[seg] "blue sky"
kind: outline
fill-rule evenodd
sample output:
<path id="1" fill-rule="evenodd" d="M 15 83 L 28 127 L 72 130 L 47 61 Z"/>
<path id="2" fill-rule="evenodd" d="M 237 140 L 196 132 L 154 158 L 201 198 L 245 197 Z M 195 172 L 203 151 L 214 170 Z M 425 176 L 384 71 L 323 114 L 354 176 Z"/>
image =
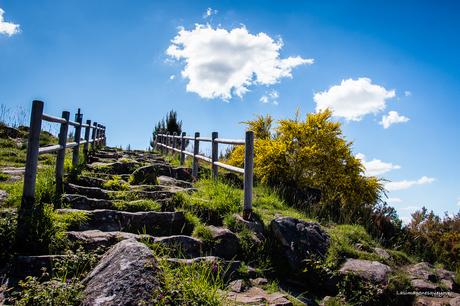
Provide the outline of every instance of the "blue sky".
<path id="1" fill-rule="evenodd" d="M 369 171 L 391 181 L 389 197 L 403 219 L 407 219 L 411 212 L 423 205 L 440 214 L 458 212 L 460 202 L 460 148 L 459 135 L 460 61 L 456 58 L 460 52 L 460 10 L 456 1 L 393 1 L 303 1 L 166 1 L 40 1 L 0 0 L 0 90 L 0 103 L 11 108 L 23 107 L 29 110 L 32 99 L 43 99 L 46 113 L 58 115 L 64 109 L 73 112 L 80 106 L 86 119 L 98 119 L 108 126 L 109 144 L 146 148 L 154 124 L 170 109 L 176 109 L 187 133 L 199 131 L 206 136 L 216 129 L 224 137 L 241 138 L 244 128 L 240 123 L 258 114 L 270 114 L 279 119 L 293 116 L 298 106 L 304 114 L 326 106 L 333 108 L 348 140 L 353 140 L 353 151 L 364 159 Z M 386 116 L 386 129 L 383 124 L 382 116 Z"/>

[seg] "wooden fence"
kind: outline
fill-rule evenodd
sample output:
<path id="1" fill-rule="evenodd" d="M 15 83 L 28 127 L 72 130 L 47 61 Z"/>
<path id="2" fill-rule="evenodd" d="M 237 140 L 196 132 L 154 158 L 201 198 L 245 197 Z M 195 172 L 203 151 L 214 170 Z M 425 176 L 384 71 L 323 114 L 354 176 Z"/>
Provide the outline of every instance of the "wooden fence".
<path id="1" fill-rule="evenodd" d="M 185 131 L 181 135 L 171 134 L 158 134 L 155 138 L 155 144 L 156 148 L 160 148 L 164 151 L 178 152 L 180 155 L 180 164 L 183 165 L 186 155 L 193 158 L 192 170 L 192 174 L 195 179 L 198 175 L 199 160 L 210 163 L 212 168 L 212 177 L 217 180 L 219 167 L 223 168 L 232 172 L 239 173 L 244 175 L 244 196 L 243 219 L 250 219 L 252 212 L 252 199 L 254 155 L 254 133 L 248 130 L 245 135 L 245 139 L 226 139 L 218 137 L 218 132 L 213 132 L 211 137 L 201 137 L 199 132 L 195 133 L 194 137 L 186 136 Z M 218 158 L 219 152 L 218 144 L 239 145 L 245 145 L 245 151 L 244 168 L 240 168 L 220 162 Z M 211 158 L 200 154 L 199 147 L 200 142 L 211 142 Z M 186 141 L 193 141 L 194 145 L 193 152 L 186 151 Z"/>
<path id="2" fill-rule="evenodd" d="M 106 144 L 105 127 L 102 125 L 87 119 L 85 125 L 83 122 L 83 114 L 81 114 L 79 109 L 75 116 L 75 121 L 70 121 L 70 113 L 67 111 L 63 111 L 61 117 L 56 117 L 43 113 L 44 104 L 42 101 L 34 100 L 32 106 L 28 139 L 27 153 L 25 171 L 23 192 L 21 208 L 27 210 L 33 207 L 35 199 L 35 190 L 38 160 L 39 154 L 57 152 L 56 159 L 56 193 L 59 197 L 63 192 L 64 159 L 67 148 L 72 148 L 72 162 L 73 166 L 77 166 L 79 161 L 80 146 L 83 145 L 83 151 L 86 161 L 88 154 L 90 144 L 93 151 L 97 148 Z M 60 124 L 58 144 L 44 147 L 40 147 L 39 141 L 42 121 L 54 122 Z M 67 142 L 69 125 L 75 128 L 73 142 Z M 82 128 L 85 128 L 84 139 L 81 136 Z"/>

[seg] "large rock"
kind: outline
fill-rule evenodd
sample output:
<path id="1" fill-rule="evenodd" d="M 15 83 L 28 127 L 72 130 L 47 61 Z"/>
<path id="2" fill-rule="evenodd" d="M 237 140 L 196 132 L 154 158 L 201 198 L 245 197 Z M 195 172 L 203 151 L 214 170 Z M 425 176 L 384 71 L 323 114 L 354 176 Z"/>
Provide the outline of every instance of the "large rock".
<path id="1" fill-rule="evenodd" d="M 390 267 L 386 265 L 376 261 L 363 260 L 357 259 L 347 259 L 346 261 L 339 271 L 339 273 L 343 275 L 350 274 L 356 275 L 365 280 L 377 284 L 386 284 L 388 281 L 388 275 L 393 271 Z"/>
<path id="2" fill-rule="evenodd" d="M 303 221 L 295 218 L 287 217 L 280 217 L 273 220 L 270 225 L 271 231 L 278 249 L 286 260 L 293 271 L 300 272 L 303 270 L 303 261 L 307 258 L 311 257 L 316 258 L 324 258 L 328 249 L 330 240 L 329 236 L 321 227 L 318 223 Z"/>
<path id="3" fill-rule="evenodd" d="M 193 188 L 193 187 L 192 183 L 186 181 L 175 179 L 171 177 L 167 176 L 160 176 L 159 175 L 158 180 L 159 185 L 170 186 L 175 186 L 183 188 Z"/>
<path id="4" fill-rule="evenodd" d="M 154 165 L 150 165 L 148 166 L 140 167 L 133 172 L 131 176 L 131 183 L 134 184 L 151 184 L 153 185 L 157 184 L 157 167 Z"/>
<path id="5" fill-rule="evenodd" d="M 129 239 L 118 243 L 109 250 L 103 257 L 99 263 L 83 281 L 86 286 L 83 292 L 84 299 L 81 305 L 142 305 L 153 305 L 152 299 L 154 290 L 160 287 L 161 281 L 159 268 L 152 252 L 147 246 L 133 239 Z"/>
<path id="6" fill-rule="evenodd" d="M 193 181 L 192 170 L 191 168 L 183 167 L 177 167 L 171 169 L 171 176 L 179 180 L 187 181 L 189 182 Z"/>
<path id="7" fill-rule="evenodd" d="M 82 231 L 87 230 L 116 231 L 123 231 L 137 234 L 142 233 L 154 235 L 170 235 L 181 234 L 190 230 L 186 225 L 184 212 L 129 212 L 100 209 L 102 210 L 83 211 L 88 218 L 86 222 L 75 224 L 69 228 L 69 230 Z M 81 210 L 67 209 L 59 209 L 58 213 L 78 212 L 82 212 Z"/>
<path id="8" fill-rule="evenodd" d="M 257 238 L 261 240 L 265 239 L 264 232 L 264 227 L 262 223 L 260 221 L 256 220 L 246 220 L 239 214 L 234 214 L 233 216 L 237 227 L 240 228 L 245 228 L 253 232 L 257 237 Z"/>
<path id="9" fill-rule="evenodd" d="M 102 188 L 103 184 L 107 181 L 105 179 L 87 176 L 80 175 L 77 179 L 77 183 L 81 186 L 90 187 L 97 187 Z"/>
<path id="10" fill-rule="evenodd" d="M 211 253 L 216 256 L 227 259 L 231 259 L 235 257 L 239 250 L 239 240 L 237 236 L 233 232 L 228 229 L 220 227 L 212 226 L 212 225 L 208 227 L 211 233 L 212 237 Z"/>
<path id="11" fill-rule="evenodd" d="M 153 240 L 154 243 L 158 243 L 168 247 L 168 249 L 175 251 L 180 255 L 188 258 L 192 258 L 199 257 L 202 252 L 203 244 L 201 240 L 189 236 L 183 235 L 172 235 L 174 236 L 158 237 Z"/>
<path id="12" fill-rule="evenodd" d="M 422 262 L 404 267 L 411 281 L 411 284 L 414 289 L 418 291 L 446 291 L 444 290 L 452 291 L 457 290 L 457 286 L 455 282 L 455 273 L 444 269 L 437 269 L 432 265 L 426 262 Z"/>

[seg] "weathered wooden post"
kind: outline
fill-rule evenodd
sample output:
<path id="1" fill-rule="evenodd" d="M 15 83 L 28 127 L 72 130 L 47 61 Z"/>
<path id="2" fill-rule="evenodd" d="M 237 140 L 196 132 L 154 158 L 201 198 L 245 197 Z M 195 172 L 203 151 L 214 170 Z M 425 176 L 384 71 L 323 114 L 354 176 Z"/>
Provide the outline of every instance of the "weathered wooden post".
<path id="1" fill-rule="evenodd" d="M 66 147 L 68 132 L 70 113 L 67 111 L 62 111 L 62 118 L 67 121 L 65 123 L 61 123 L 59 135 L 59 144 L 61 147 L 57 153 L 56 162 L 55 174 L 56 180 L 56 193 L 60 204 L 60 197 L 63 193 L 63 186 L 64 166 Z"/>
<path id="2" fill-rule="evenodd" d="M 171 145 L 170 134 L 170 132 L 166 132 L 166 144 L 169 148 Z M 170 151 L 170 149 L 168 148 L 166 148 L 166 153 L 168 154 Z"/>
<path id="3" fill-rule="evenodd" d="M 185 153 L 184 155 L 185 147 L 185 141 L 184 136 L 185 138 L 186 134 L 185 132 L 182 132 L 180 142 L 180 151 L 181 149 L 180 156 L 180 165 L 183 166 L 185 161 Z"/>
<path id="4" fill-rule="evenodd" d="M 106 127 L 107 126 L 103 125 L 103 145 L 105 148 L 106 144 Z"/>
<path id="5" fill-rule="evenodd" d="M 212 161 L 212 175 L 213 179 L 217 180 L 218 176 L 218 166 L 214 163 L 217 162 L 218 162 L 218 143 L 214 140 L 218 138 L 218 132 L 212 132 L 212 155 L 211 153 Z"/>
<path id="6" fill-rule="evenodd" d="M 39 142 L 44 104 L 42 101 L 34 100 L 32 104 L 32 108 L 29 129 L 27 152 L 24 179 L 23 192 L 20 209 L 19 209 L 17 225 L 15 246 L 16 250 L 19 254 L 29 252 L 29 247 L 30 235 L 32 232 L 31 225 L 35 200 L 35 183 L 37 172 L 39 149 Z"/>
<path id="7" fill-rule="evenodd" d="M 252 200 L 253 178 L 253 172 L 254 160 L 253 162 L 254 154 L 254 131 L 247 131 L 245 137 L 245 148 L 244 171 L 244 199 L 243 218 L 250 221 L 252 213 Z"/>
<path id="8" fill-rule="evenodd" d="M 80 113 L 80 109 L 78 109 L 78 111 L 75 115 L 75 121 L 80 125 L 75 126 L 75 130 L 74 139 L 77 145 L 73 148 L 72 160 L 72 164 L 74 168 L 78 167 L 79 159 L 80 140 L 81 136 L 81 127 L 83 116 L 84 115 Z"/>
<path id="9" fill-rule="evenodd" d="M 83 150 L 84 154 L 85 162 L 86 164 L 88 157 L 88 151 L 90 138 L 91 124 L 91 120 L 86 120 L 85 134 L 84 138 L 86 142 L 85 142 Z"/>
<path id="10" fill-rule="evenodd" d="M 173 147 L 172 151 L 173 157 L 176 156 L 176 152 L 177 151 L 173 150 L 177 148 L 176 143 L 177 145 L 177 137 L 176 139 L 177 133 L 175 132 L 173 132 L 172 139 L 172 149 Z"/>
<path id="11" fill-rule="evenodd" d="M 97 128 L 97 122 L 95 122 L 93 123 L 92 138 L 92 143 L 91 150 L 94 152 L 96 149 L 96 144 Z"/>
<path id="12" fill-rule="evenodd" d="M 44 103 L 42 101 L 34 100 L 32 104 L 32 108 L 28 140 L 27 153 L 25 171 L 24 178 L 23 193 L 21 205 L 21 209 L 30 209 L 33 207 L 35 196 L 35 183 L 37 171 L 39 148 L 39 142 L 41 127 Z"/>
<path id="13" fill-rule="evenodd" d="M 193 159 L 192 172 L 192 176 L 195 178 L 199 177 L 198 176 L 198 166 L 199 168 L 198 160 L 196 156 L 197 155 L 199 154 L 199 142 L 198 138 L 200 137 L 200 133 L 199 132 L 195 132 L 194 139 L 194 146 Z"/>

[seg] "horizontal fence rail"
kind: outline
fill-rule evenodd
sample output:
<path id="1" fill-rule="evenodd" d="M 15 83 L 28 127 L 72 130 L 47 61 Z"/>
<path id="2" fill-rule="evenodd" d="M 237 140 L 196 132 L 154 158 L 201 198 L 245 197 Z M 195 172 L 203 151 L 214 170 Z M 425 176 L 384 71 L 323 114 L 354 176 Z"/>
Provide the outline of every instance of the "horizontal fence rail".
<path id="1" fill-rule="evenodd" d="M 26 163 L 24 179 L 23 194 L 21 208 L 27 210 L 33 207 L 35 200 L 35 188 L 39 153 L 41 154 L 57 152 L 56 159 L 56 193 L 59 197 L 63 192 L 63 186 L 64 164 L 66 149 L 72 148 L 72 165 L 76 167 L 79 162 L 79 158 L 80 146 L 83 145 L 83 151 L 85 163 L 88 157 L 89 147 L 91 143 L 91 150 L 94 151 L 101 146 L 106 145 L 105 126 L 101 125 L 96 122 L 92 123 L 90 119 L 83 123 L 83 114 L 81 114 L 79 109 L 75 116 L 75 121 L 70 121 L 70 113 L 64 110 L 61 117 L 57 117 L 43 113 L 44 103 L 35 99 L 32 104 L 32 108 L 28 140 Z M 58 144 L 42 147 L 39 146 L 40 133 L 43 121 L 60 124 L 58 140 Z M 73 141 L 68 142 L 68 132 L 69 126 L 75 127 Z M 84 138 L 81 137 L 82 128 L 85 128 Z"/>
<path id="2" fill-rule="evenodd" d="M 198 178 L 199 160 L 206 162 L 211 164 L 213 178 L 217 180 L 219 167 L 235 173 L 244 174 L 244 199 L 243 218 L 250 219 L 252 212 L 252 202 L 254 151 L 254 133 L 248 130 L 245 135 L 245 139 L 232 139 L 218 138 L 218 132 L 213 132 L 211 137 L 201 137 L 199 132 L 195 133 L 194 137 L 188 136 L 183 132 L 180 136 L 175 133 L 157 134 L 154 141 L 155 147 L 165 153 L 172 152 L 176 152 L 180 154 L 180 164 L 184 165 L 185 156 L 193 157 L 192 172 L 193 177 Z M 242 168 L 226 164 L 218 160 L 219 151 L 218 144 L 237 145 L 244 145 L 245 151 L 244 168 Z M 199 142 L 210 142 L 212 149 L 210 158 L 199 153 Z M 187 141 L 193 141 L 194 147 L 193 153 L 185 149 Z"/>

